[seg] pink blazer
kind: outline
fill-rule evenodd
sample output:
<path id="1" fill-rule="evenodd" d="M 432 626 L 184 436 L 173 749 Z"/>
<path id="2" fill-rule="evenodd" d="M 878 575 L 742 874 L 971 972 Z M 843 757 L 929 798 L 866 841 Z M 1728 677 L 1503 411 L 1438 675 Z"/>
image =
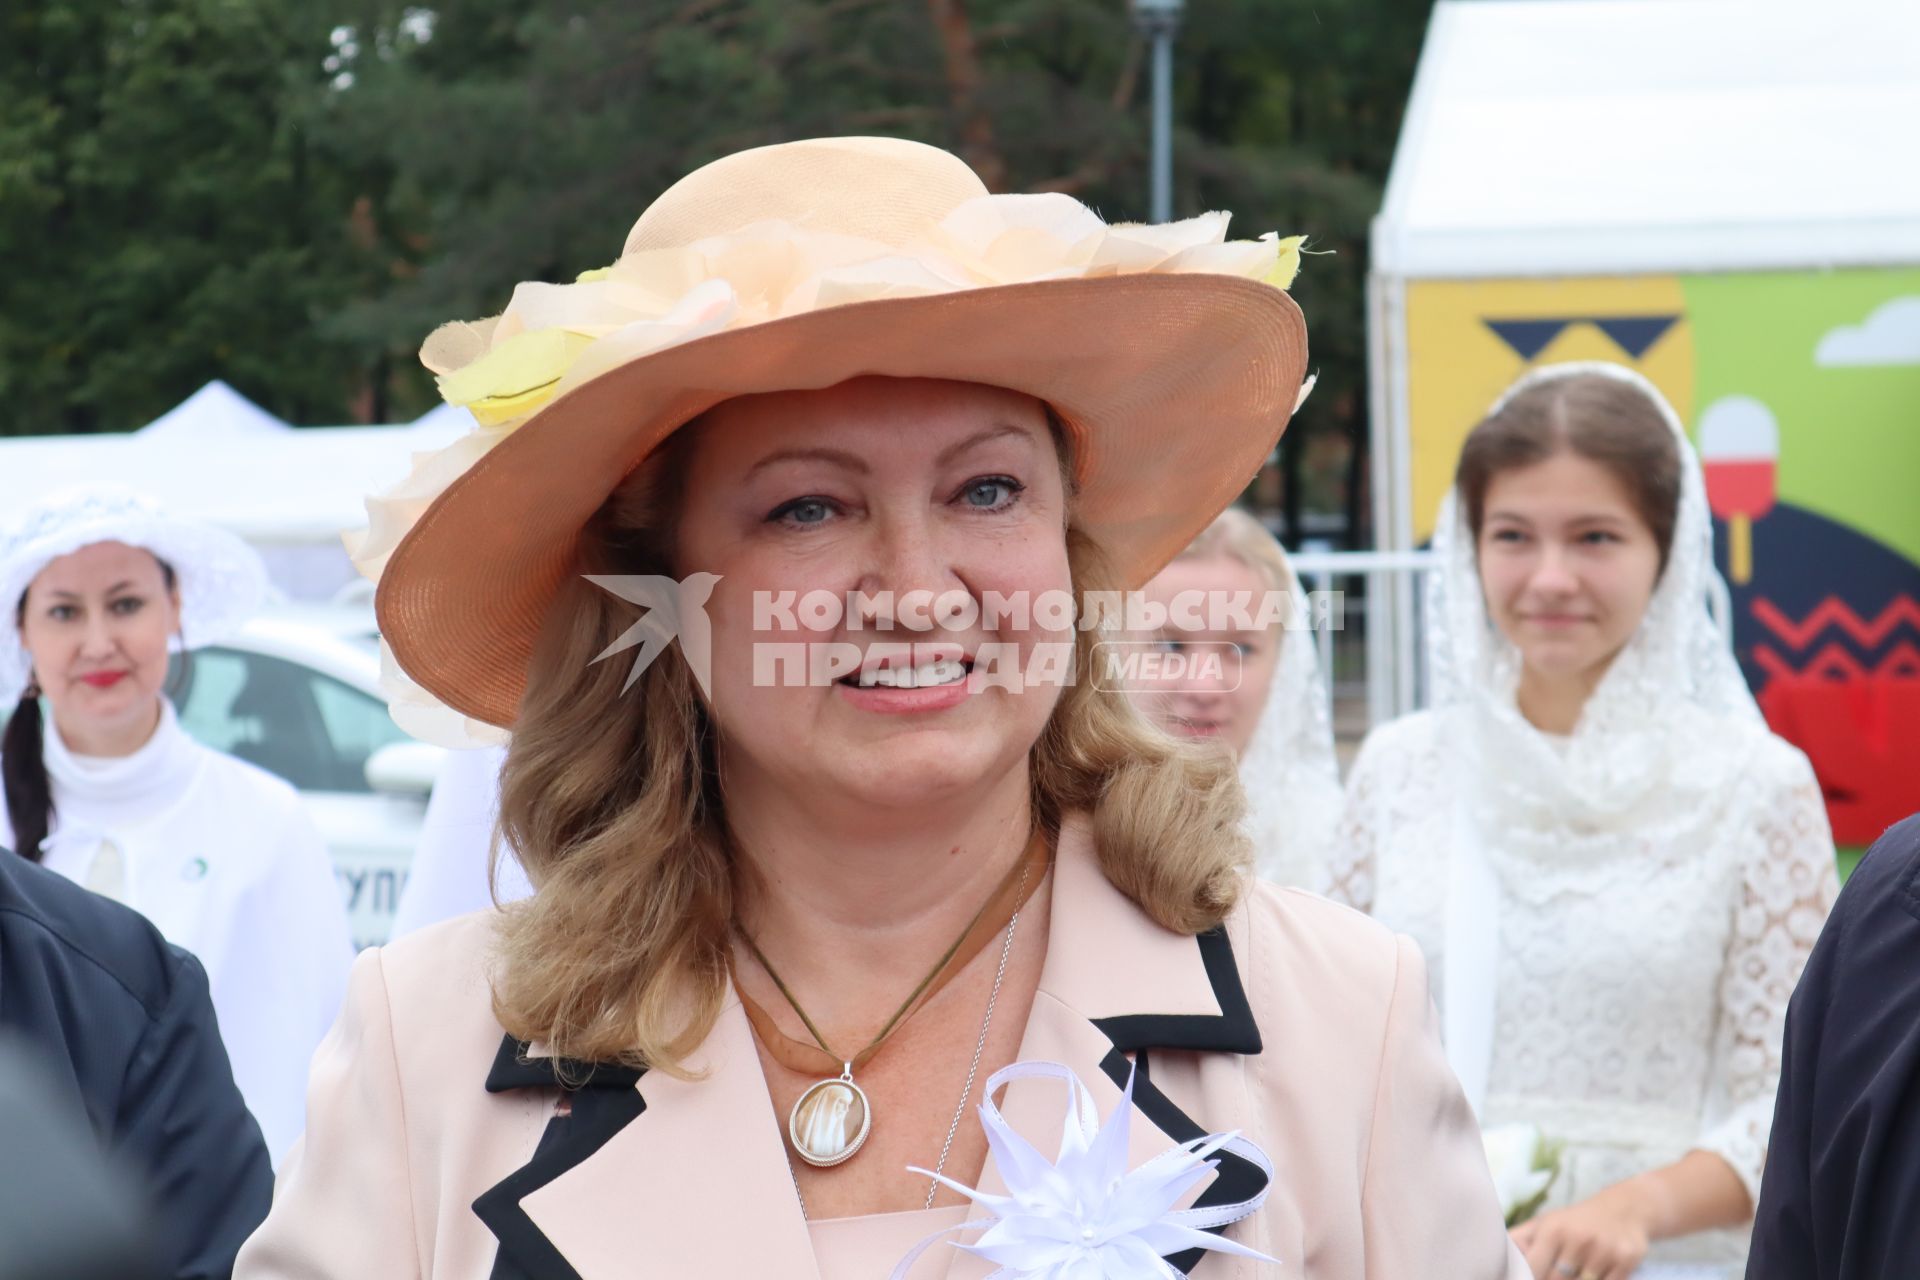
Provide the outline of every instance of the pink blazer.
<path id="1" fill-rule="evenodd" d="M 486 912 L 434 927 L 358 958 L 344 1013 L 312 1063 L 307 1134 L 283 1167 L 270 1217 L 240 1252 L 235 1280 L 629 1280 L 641 1276 L 817 1278 L 811 1245 L 745 1015 L 731 1001 L 692 1064 L 708 1072 L 694 1083 L 604 1066 L 568 1096 L 555 1085 L 553 1064 L 505 1035 L 491 1014 L 485 967 L 491 924 Z M 1196 939 L 1162 930 L 1103 878 L 1084 821 L 1061 833 L 1048 953 L 1019 1058 L 1065 1063 L 1094 1091 L 1104 1117 L 1120 1101 L 1129 1059 L 1138 1066 L 1131 1131 L 1136 1165 L 1179 1140 L 1237 1128 L 1267 1152 L 1276 1172 L 1264 1207 L 1226 1233 L 1282 1261 L 1284 1269 L 1213 1252 L 1171 1259 L 1201 1280 L 1269 1274 L 1317 1280 L 1524 1280 L 1530 1274 L 1506 1237 L 1473 1117 L 1439 1048 L 1424 964 L 1416 947 L 1360 915 L 1303 892 L 1256 885 L 1224 926 Z M 1044 1153 L 1058 1149 L 1066 1091 L 1046 1081 L 1018 1081 L 1002 1097 L 1007 1120 Z M 1266 1180 L 1255 1164 L 1229 1156 L 1198 1194 L 1203 1204 L 1245 1200 Z M 985 1276 L 993 1266 L 951 1249 L 950 1278 Z M 1001 1189 L 990 1160 L 981 1185 Z"/>

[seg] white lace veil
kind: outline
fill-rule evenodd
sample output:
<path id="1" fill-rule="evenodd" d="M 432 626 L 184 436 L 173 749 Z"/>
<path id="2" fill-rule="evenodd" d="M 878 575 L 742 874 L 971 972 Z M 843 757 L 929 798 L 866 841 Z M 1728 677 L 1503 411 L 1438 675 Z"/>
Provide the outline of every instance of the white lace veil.
<path id="1" fill-rule="evenodd" d="M 1658 811 L 1670 815 L 1701 787 L 1717 786 L 1745 734 L 1725 735 L 1729 722 L 1764 731 L 1764 723 L 1725 637 L 1708 612 L 1708 590 L 1714 574 L 1711 520 L 1700 463 L 1673 408 L 1649 381 L 1628 369 L 1599 361 L 1544 366 L 1520 379 L 1493 408 L 1495 412 L 1524 390 L 1581 375 L 1624 381 L 1648 396 L 1672 431 L 1681 460 L 1681 488 L 1670 556 L 1640 625 L 1588 699 L 1569 743 L 1559 746 L 1528 724 L 1515 703 L 1520 657 L 1489 620 L 1463 504 L 1453 491 L 1443 501 L 1433 545 L 1440 568 L 1428 583 L 1428 657 L 1434 707 L 1468 711 L 1482 820 L 1486 830 L 1506 831 L 1517 817 L 1531 827 L 1596 833 L 1634 828 Z"/>
<path id="2" fill-rule="evenodd" d="M 1258 875 L 1278 883 L 1317 889 L 1324 880 L 1343 800 L 1332 730 L 1328 690 L 1321 674 L 1308 600 L 1291 565 L 1281 552 L 1290 617 L 1284 629 L 1267 702 L 1240 764 L 1239 773 L 1248 804 L 1246 826 L 1255 847 Z"/>
<path id="3" fill-rule="evenodd" d="M 1525 720 L 1515 700 L 1521 658 L 1489 618 L 1463 502 L 1450 491 L 1440 511 L 1434 544 L 1440 570 L 1428 581 L 1428 652 L 1434 704 L 1454 767 L 1442 960 L 1443 1034 L 1450 1062 L 1476 1111 L 1483 1106 L 1492 1067 L 1504 896 L 1539 906 L 1562 894 L 1594 894 L 1635 884 L 1713 844 L 1713 827 L 1767 730 L 1726 639 L 1709 614 L 1707 593 L 1713 575 L 1712 528 L 1701 468 L 1676 413 L 1649 381 L 1627 369 L 1607 363 L 1568 363 L 1541 368 L 1520 379 L 1489 412 L 1496 412 L 1518 394 L 1546 383 L 1587 375 L 1615 379 L 1636 388 L 1658 409 L 1679 450 L 1681 482 L 1672 543 L 1664 569 L 1638 627 L 1591 693 L 1568 740 L 1551 739 Z"/>

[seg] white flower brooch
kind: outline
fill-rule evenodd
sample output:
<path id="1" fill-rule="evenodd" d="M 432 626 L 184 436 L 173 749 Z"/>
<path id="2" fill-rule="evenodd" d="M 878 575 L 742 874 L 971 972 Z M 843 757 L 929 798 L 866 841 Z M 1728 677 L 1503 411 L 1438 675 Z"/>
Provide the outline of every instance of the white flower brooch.
<path id="1" fill-rule="evenodd" d="M 1009 1192 L 991 1195 L 920 1168 L 910 1171 L 932 1177 L 990 1211 L 994 1217 L 936 1233 L 917 1244 L 892 1272 L 892 1280 L 903 1280 L 924 1251 L 954 1231 L 985 1229 L 976 1241 L 957 1246 L 999 1265 L 990 1280 L 1180 1280 L 1183 1274 L 1162 1256 L 1200 1247 L 1274 1263 L 1274 1259 L 1209 1231 L 1252 1215 L 1264 1203 L 1268 1189 L 1237 1203 L 1179 1210 L 1173 1206 L 1219 1163 L 1211 1157 L 1223 1150 L 1253 1162 L 1271 1183 L 1274 1168 L 1259 1147 L 1235 1134 L 1213 1135 L 1182 1142 L 1130 1172 L 1127 1167 L 1134 1078 L 1131 1071 L 1121 1100 L 1103 1126 L 1091 1093 L 1068 1067 L 1052 1062 L 1015 1063 L 989 1077 L 979 1111 L 993 1160 Z M 1069 1086 L 1070 1100 L 1058 1157 L 1051 1162 L 1007 1124 L 992 1099 L 1004 1085 L 1023 1078 L 1053 1078 Z"/>

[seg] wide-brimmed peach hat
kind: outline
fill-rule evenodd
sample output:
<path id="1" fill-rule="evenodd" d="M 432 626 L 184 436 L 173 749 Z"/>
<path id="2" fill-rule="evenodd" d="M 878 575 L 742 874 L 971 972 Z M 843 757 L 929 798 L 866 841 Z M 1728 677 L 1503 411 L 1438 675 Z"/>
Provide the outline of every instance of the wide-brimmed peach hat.
<path id="1" fill-rule="evenodd" d="M 472 408 L 480 428 L 439 454 L 423 457 L 399 488 L 369 502 L 370 528 L 347 539 L 357 565 L 379 583 L 377 606 L 397 720 L 424 737 L 482 739 L 514 723 L 542 616 L 575 563 L 580 531 L 613 491 L 669 434 L 721 401 L 746 394 L 829 387 L 864 374 L 968 381 L 1018 390 L 1050 404 L 1069 430 L 1079 493 L 1074 516 L 1131 585 L 1145 582 L 1242 491 L 1269 455 L 1302 395 L 1308 347 L 1302 315 L 1284 291 L 1298 266 L 1298 238 L 1226 242 L 1223 212 L 1162 226 L 1110 225 L 1067 195 L 991 195 L 965 163 L 938 148 L 887 138 L 833 138 L 761 147 L 714 161 L 675 184 L 642 213 L 616 263 L 565 285 L 523 283 L 499 318 L 442 326 L 421 350 L 448 401 Z"/>

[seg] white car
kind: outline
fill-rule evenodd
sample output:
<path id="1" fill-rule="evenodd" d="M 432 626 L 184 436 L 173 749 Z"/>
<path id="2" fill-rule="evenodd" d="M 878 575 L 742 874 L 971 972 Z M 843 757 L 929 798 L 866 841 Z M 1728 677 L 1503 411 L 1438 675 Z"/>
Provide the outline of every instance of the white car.
<path id="1" fill-rule="evenodd" d="M 386 941 L 444 751 L 411 739 L 392 722 L 379 689 L 378 638 L 370 609 L 340 607 L 285 607 L 250 621 L 235 638 L 194 651 L 172 683 L 181 725 L 199 741 L 277 774 L 298 789 L 329 848 L 359 948 Z"/>

